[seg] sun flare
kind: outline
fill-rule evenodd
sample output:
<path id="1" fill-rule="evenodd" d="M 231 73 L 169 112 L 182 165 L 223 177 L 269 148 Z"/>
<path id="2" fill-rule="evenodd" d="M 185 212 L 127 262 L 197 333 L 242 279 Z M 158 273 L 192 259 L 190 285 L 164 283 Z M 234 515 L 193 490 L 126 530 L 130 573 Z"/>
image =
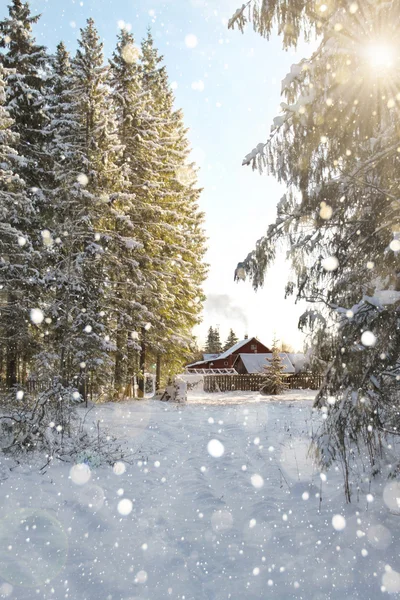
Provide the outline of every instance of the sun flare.
<path id="1" fill-rule="evenodd" d="M 395 59 L 395 49 L 388 44 L 376 42 L 378 43 L 370 43 L 366 49 L 366 57 L 369 62 L 370 66 L 374 69 L 386 69 L 392 67 L 394 63 Z"/>

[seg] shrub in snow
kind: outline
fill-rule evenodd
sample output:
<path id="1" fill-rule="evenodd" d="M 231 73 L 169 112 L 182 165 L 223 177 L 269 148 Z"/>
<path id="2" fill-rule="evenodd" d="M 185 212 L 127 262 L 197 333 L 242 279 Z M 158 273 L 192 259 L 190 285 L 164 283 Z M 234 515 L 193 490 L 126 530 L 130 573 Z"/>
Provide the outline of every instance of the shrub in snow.
<path id="1" fill-rule="evenodd" d="M 0 452 L 16 457 L 20 457 L 30 452 L 45 454 L 49 462 L 55 458 L 86 464 L 92 467 L 106 463 L 111 464 L 124 458 L 124 450 L 116 441 L 100 429 L 99 422 L 94 426 L 89 426 L 87 416 L 90 410 L 81 418 L 75 407 L 76 403 L 73 398 L 74 390 L 65 388 L 59 383 L 53 385 L 51 389 L 41 393 L 35 398 L 26 393 L 22 402 L 15 402 L 15 393 L 9 394 L 2 398 L 0 406 Z"/>
<path id="2" fill-rule="evenodd" d="M 82 451 L 77 454 L 75 459 L 77 464 L 83 464 L 87 465 L 91 468 L 95 468 L 101 466 L 102 462 L 101 456 L 94 451 L 94 449 L 88 449 Z"/>
<path id="3" fill-rule="evenodd" d="M 66 390 L 60 385 L 55 385 L 49 390 L 41 393 L 36 397 L 25 394 L 22 402 L 15 402 L 15 393 L 8 394 L 2 401 L 2 414 L 0 424 L 0 446 L 3 452 L 20 452 L 33 450 L 50 451 L 57 446 L 61 447 L 64 437 L 70 435 L 71 429 L 71 422 L 74 417 L 74 413 L 71 406 L 72 391 Z"/>

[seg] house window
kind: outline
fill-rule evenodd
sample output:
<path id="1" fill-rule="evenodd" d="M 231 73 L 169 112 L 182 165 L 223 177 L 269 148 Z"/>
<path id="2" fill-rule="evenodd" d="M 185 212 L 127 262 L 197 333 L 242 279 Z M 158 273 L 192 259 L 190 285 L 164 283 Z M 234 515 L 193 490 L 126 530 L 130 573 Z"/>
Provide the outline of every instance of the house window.
<path id="1" fill-rule="evenodd" d="M 228 366 L 229 362 L 228 364 L 228 361 L 224 361 L 224 366 Z"/>
<path id="2" fill-rule="evenodd" d="M 256 344 L 252 344 L 251 346 L 251 350 L 255 353 L 257 353 L 257 346 Z"/>

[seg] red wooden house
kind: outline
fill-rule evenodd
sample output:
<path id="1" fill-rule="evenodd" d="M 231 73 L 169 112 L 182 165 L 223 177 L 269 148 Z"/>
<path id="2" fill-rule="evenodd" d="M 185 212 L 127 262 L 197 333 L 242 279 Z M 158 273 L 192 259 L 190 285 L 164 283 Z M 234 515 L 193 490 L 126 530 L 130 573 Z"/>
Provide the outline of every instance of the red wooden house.
<path id="1" fill-rule="evenodd" d="M 229 369 L 234 368 L 234 364 L 240 354 L 264 354 L 271 353 L 271 350 L 259 341 L 255 336 L 251 338 L 246 338 L 240 341 L 217 357 L 209 360 L 205 360 L 190 364 L 185 367 L 188 372 L 203 369 L 219 370 L 220 369 Z"/>

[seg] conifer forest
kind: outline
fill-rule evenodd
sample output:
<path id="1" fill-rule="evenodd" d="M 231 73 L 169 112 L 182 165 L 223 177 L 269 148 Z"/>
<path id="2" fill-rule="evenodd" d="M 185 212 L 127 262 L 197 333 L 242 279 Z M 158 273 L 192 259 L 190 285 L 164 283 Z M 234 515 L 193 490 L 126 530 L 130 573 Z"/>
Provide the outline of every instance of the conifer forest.
<path id="1" fill-rule="evenodd" d="M 0 599 L 27 600 L 371 600 L 400 599 L 400 0 L 106 0 L 0 0 Z"/>

